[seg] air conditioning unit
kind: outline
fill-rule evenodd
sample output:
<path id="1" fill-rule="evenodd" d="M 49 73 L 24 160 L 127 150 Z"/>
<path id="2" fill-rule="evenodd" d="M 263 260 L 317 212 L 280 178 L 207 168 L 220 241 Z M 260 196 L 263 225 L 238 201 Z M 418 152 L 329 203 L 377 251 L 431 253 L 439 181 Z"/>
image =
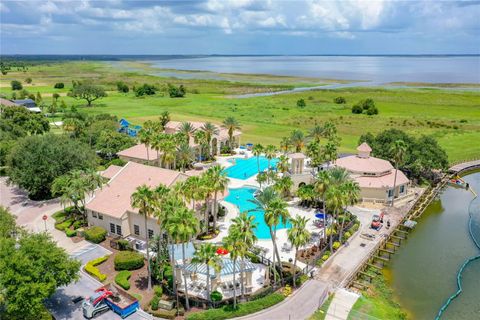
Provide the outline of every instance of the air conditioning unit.
<path id="1" fill-rule="evenodd" d="M 135 249 L 138 250 L 142 250 L 143 244 L 142 242 L 138 241 L 136 241 L 135 244 Z"/>

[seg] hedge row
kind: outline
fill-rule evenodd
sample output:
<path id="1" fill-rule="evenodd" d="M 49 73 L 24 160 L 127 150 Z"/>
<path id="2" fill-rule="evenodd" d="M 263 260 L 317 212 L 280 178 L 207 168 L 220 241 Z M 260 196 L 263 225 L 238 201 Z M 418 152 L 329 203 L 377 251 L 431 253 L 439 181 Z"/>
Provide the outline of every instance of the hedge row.
<path id="1" fill-rule="evenodd" d="M 77 235 L 77 231 L 76 230 L 72 230 L 68 228 L 67 229 L 66 227 L 65 232 L 68 238 L 69 237 L 73 237 Z"/>
<path id="2" fill-rule="evenodd" d="M 103 228 L 98 226 L 94 226 L 90 228 L 86 230 L 85 229 L 84 235 L 85 233 L 85 239 L 94 243 L 99 243 L 105 240 L 106 239 L 107 231 Z"/>
<path id="3" fill-rule="evenodd" d="M 106 261 L 109 257 L 109 255 L 106 255 L 106 256 L 95 259 L 88 262 L 84 268 L 87 273 L 91 275 L 96 277 L 99 281 L 103 282 L 107 277 L 107 275 L 101 273 L 97 267 L 96 269 L 96 266 Z"/>
<path id="4" fill-rule="evenodd" d="M 129 278 L 130 278 L 132 273 L 131 272 L 127 270 L 123 270 L 118 273 L 115 278 L 115 283 L 119 285 L 121 287 L 126 290 L 129 290 L 130 288 Z"/>
<path id="5" fill-rule="evenodd" d="M 74 222 L 74 220 L 70 218 L 60 223 L 55 224 L 55 228 L 58 230 L 63 231 L 67 228 L 69 228 Z"/>
<path id="6" fill-rule="evenodd" d="M 164 319 L 175 319 L 177 315 L 177 309 L 173 308 L 175 309 L 169 310 L 162 309 L 154 310 L 150 309 L 149 312 L 152 315 L 159 318 Z M 182 309 L 181 308 L 178 312 L 180 316 L 184 315 L 184 310 Z"/>
<path id="7" fill-rule="evenodd" d="M 228 305 L 218 309 L 210 309 L 205 311 L 193 313 L 186 317 L 187 320 L 218 320 L 229 319 L 243 316 L 255 313 L 270 307 L 284 300 L 285 298 L 282 294 L 276 293 L 272 294 L 260 299 L 240 304 L 236 307 L 238 308 L 234 310 L 232 305 Z"/>
<path id="8" fill-rule="evenodd" d="M 140 268 L 144 266 L 144 257 L 143 255 L 133 251 L 119 251 L 115 256 L 114 262 L 115 268 L 115 270 L 135 270 Z"/>

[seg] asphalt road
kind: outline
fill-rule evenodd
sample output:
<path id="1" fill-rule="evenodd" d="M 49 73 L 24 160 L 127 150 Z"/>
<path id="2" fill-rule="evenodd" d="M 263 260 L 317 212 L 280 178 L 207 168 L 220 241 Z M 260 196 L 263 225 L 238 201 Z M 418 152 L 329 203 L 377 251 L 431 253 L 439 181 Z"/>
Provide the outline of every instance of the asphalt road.
<path id="1" fill-rule="evenodd" d="M 86 297 L 92 294 L 94 290 L 101 286 L 102 284 L 86 274 L 82 270 L 80 278 L 77 282 L 64 287 L 59 288 L 53 296 L 47 300 L 46 305 L 56 320 L 73 319 L 77 320 L 84 319 L 81 306 L 82 301 L 75 304 L 72 300 L 77 297 Z M 105 255 L 110 253 L 108 250 L 98 245 L 92 245 L 70 255 L 82 261 L 82 266 L 91 260 Z M 136 320 L 155 319 L 139 309 L 138 311 L 127 318 L 130 320 Z M 94 318 L 101 320 L 121 319 L 122 318 L 112 311 L 108 311 Z"/>

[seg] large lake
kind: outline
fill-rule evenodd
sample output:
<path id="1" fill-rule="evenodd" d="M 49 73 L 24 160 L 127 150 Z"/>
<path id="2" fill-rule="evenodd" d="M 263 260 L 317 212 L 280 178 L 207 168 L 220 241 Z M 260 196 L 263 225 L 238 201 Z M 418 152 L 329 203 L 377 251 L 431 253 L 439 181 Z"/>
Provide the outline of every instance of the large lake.
<path id="1" fill-rule="evenodd" d="M 223 73 L 265 74 L 347 80 L 363 80 L 381 83 L 394 82 L 459 83 L 480 83 L 480 56 L 212 56 L 192 58 L 188 57 L 157 60 L 152 61 L 154 67 L 183 70 L 196 70 Z M 174 74 L 178 77 L 192 77 L 192 74 Z M 203 77 L 200 73 L 199 77 Z"/>

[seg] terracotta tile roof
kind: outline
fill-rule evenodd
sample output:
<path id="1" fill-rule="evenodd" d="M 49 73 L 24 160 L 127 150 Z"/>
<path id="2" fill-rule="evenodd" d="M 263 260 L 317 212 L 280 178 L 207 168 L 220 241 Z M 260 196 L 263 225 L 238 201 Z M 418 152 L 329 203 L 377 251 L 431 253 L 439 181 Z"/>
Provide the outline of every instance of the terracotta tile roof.
<path id="1" fill-rule="evenodd" d="M 357 151 L 364 152 L 371 152 L 372 150 L 370 146 L 365 142 L 362 143 L 362 144 L 357 147 Z"/>
<path id="2" fill-rule="evenodd" d="M 161 184 L 169 187 L 175 184 L 179 179 L 188 177 L 184 173 L 152 166 L 143 165 L 133 162 L 128 162 L 122 169 L 117 172 L 103 188 L 96 191 L 94 196 L 90 202 L 86 205 L 87 209 L 102 213 L 117 218 L 122 217 L 126 211 L 139 212 L 131 207 L 130 202 L 130 198 L 138 186 L 145 184 L 151 187 L 155 187 Z"/>
<path id="3" fill-rule="evenodd" d="M 0 105 L 7 106 L 19 106 L 19 105 L 9 100 L 4 98 L 0 98 Z"/>
<path id="4" fill-rule="evenodd" d="M 394 184 L 395 174 L 395 170 L 392 170 L 389 174 L 381 176 L 374 177 L 362 176 L 353 176 L 354 180 L 358 183 L 361 188 L 393 188 Z M 397 187 L 399 185 L 410 183 L 408 179 L 402 171 L 398 170 L 396 183 Z"/>
<path id="5" fill-rule="evenodd" d="M 144 160 L 156 160 L 158 159 L 157 155 L 157 151 L 153 149 L 150 146 L 148 149 L 148 159 L 147 156 L 147 149 L 145 145 L 146 144 L 138 144 L 136 145 L 121 151 L 116 154 L 119 156 L 123 156 L 131 158 L 139 159 Z"/>
<path id="6" fill-rule="evenodd" d="M 342 167 L 351 172 L 356 173 L 374 173 L 378 174 L 393 169 L 393 167 L 390 162 L 385 160 L 373 157 L 364 158 L 356 155 L 349 156 L 337 159 L 335 163 L 336 166 Z"/>
<path id="7" fill-rule="evenodd" d="M 124 167 L 115 165 L 110 165 L 106 170 L 102 171 L 100 175 L 105 178 L 110 179 L 122 169 Z"/>

